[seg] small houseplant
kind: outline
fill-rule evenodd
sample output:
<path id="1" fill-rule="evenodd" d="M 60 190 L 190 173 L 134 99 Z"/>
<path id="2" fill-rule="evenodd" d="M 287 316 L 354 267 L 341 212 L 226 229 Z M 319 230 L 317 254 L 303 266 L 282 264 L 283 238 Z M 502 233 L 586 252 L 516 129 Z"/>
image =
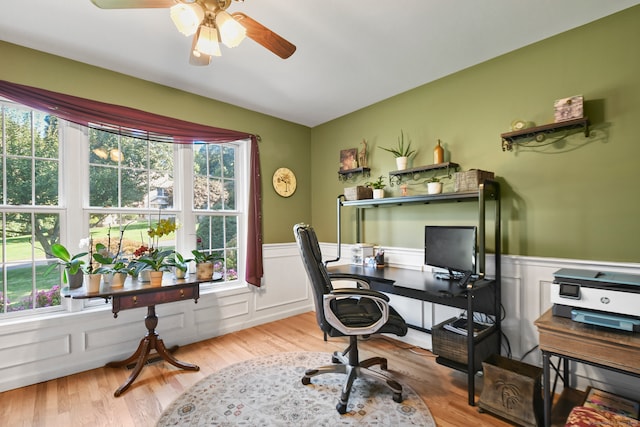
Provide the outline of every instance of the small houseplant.
<path id="1" fill-rule="evenodd" d="M 213 253 L 207 253 L 196 249 L 191 251 L 194 257 L 194 261 L 196 262 L 196 273 L 197 279 L 202 280 L 208 280 L 212 279 L 213 275 L 213 270 L 214 268 L 213 261 L 220 259 Z"/>
<path id="2" fill-rule="evenodd" d="M 188 269 L 189 262 L 194 260 L 190 258 L 186 260 L 180 253 L 174 252 L 173 256 L 166 259 L 166 264 L 174 269 L 174 274 L 178 280 L 179 279 L 184 278 Z"/>
<path id="3" fill-rule="evenodd" d="M 405 147 L 404 136 L 402 129 L 401 131 L 401 135 L 398 139 L 398 144 L 395 148 L 378 147 L 384 150 L 393 154 L 396 159 L 396 163 L 398 170 L 402 170 L 407 168 L 408 159 L 416 153 L 416 150 L 411 150 L 411 141 L 409 138 L 407 144 Z"/>
<path id="4" fill-rule="evenodd" d="M 80 288 L 83 282 L 83 273 L 81 269 L 82 265 L 86 262 L 81 258 L 87 255 L 87 252 L 83 252 L 72 256 L 66 248 L 66 247 L 58 243 L 54 243 L 51 247 L 51 255 L 58 258 L 58 262 L 52 265 L 47 269 L 46 273 L 48 273 L 57 266 L 64 266 L 63 283 L 69 283 L 69 287 L 73 289 Z"/>
<path id="5" fill-rule="evenodd" d="M 438 194 L 442 192 L 442 184 L 441 179 L 435 176 L 430 178 L 427 182 L 427 190 L 428 194 Z"/>
<path id="6" fill-rule="evenodd" d="M 367 182 L 365 185 L 372 188 L 373 190 L 373 198 L 375 199 L 384 198 L 384 189 L 387 185 L 383 182 L 385 177 L 381 174 L 376 181 Z"/>

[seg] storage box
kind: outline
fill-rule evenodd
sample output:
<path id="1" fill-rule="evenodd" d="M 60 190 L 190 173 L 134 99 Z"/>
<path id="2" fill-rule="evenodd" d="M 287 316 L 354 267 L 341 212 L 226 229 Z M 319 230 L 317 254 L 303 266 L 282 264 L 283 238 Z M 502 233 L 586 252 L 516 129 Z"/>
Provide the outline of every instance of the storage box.
<path id="1" fill-rule="evenodd" d="M 542 368 L 493 354 L 482 363 L 483 367 L 484 381 L 481 395 L 478 404 L 479 408 L 514 422 L 519 425 L 534 427 L 542 425 L 543 411 L 543 403 L 541 387 Z"/>
<path id="2" fill-rule="evenodd" d="M 450 331 L 444 328 L 445 324 L 454 322 L 458 319 L 454 317 L 432 327 L 432 339 L 433 353 L 446 359 L 462 364 L 467 365 L 468 355 L 467 336 Z M 476 372 L 481 370 L 483 361 L 492 354 L 499 352 L 498 343 L 498 334 L 494 332 L 496 327 L 492 327 L 477 334 L 474 338 L 475 343 L 474 356 L 474 369 Z"/>
<path id="3" fill-rule="evenodd" d="M 345 200 L 349 201 L 367 199 L 373 199 L 373 189 L 369 187 L 359 186 L 355 187 L 348 187 L 344 189 Z"/>
<path id="4" fill-rule="evenodd" d="M 373 257 L 374 251 L 373 245 L 367 244 L 357 244 L 352 247 L 352 252 L 351 263 L 355 265 L 363 265 L 365 261 L 365 258 L 369 257 Z"/>
<path id="5" fill-rule="evenodd" d="M 555 100 L 554 105 L 554 118 L 556 123 L 576 119 L 583 118 L 583 96 L 579 95 Z"/>
<path id="6" fill-rule="evenodd" d="M 494 180 L 494 174 L 495 173 L 476 169 L 462 172 L 456 172 L 454 176 L 454 192 L 473 191 L 477 191 L 480 184 L 487 180 Z"/>

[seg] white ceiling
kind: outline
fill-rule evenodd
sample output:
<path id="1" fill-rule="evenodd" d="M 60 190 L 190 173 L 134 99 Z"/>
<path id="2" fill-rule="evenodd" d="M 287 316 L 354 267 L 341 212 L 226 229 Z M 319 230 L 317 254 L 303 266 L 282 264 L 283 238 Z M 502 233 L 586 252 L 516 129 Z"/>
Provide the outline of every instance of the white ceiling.
<path id="1" fill-rule="evenodd" d="M 192 40 L 179 34 L 169 17 L 168 9 L 139 9 L 105 10 L 97 8 L 88 0 L 3 0 L 0 9 L 0 38 L 5 41 L 50 53 L 201 95 L 300 124 L 312 127 L 484 61 L 640 3 L 640 0 L 438 0 L 248 0 L 231 4 L 229 12 L 241 11 L 296 45 L 298 50 L 287 60 L 283 60 L 251 40 L 245 40 L 237 49 L 222 48 L 222 57 L 214 57 L 210 67 L 198 67 L 187 64 Z"/>

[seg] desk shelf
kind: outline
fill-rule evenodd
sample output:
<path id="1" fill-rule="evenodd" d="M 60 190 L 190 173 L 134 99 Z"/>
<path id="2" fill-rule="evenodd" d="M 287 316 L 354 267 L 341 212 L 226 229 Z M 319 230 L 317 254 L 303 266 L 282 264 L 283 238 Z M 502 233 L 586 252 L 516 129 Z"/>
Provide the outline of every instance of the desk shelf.
<path id="1" fill-rule="evenodd" d="M 495 253 L 494 260 L 494 270 L 495 278 L 477 281 L 471 289 L 464 290 L 451 288 L 440 290 L 440 295 L 435 295 L 427 290 L 423 291 L 394 285 L 394 280 L 388 280 L 386 267 L 384 272 L 370 273 L 377 276 L 381 275 L 385 277 L 376 277 L 376 289 L 381 291 L 452 307 L 465 309 L 470 319 L 476 311 L 495 316 L 495 327 L 491 332 L 488 340 L 465 337 L 468 348 L 467 365 L 439 357 L 437 362 L 467 373 L 468 391 L 468 405 L 475 405 L 475 369 L 474 365 L 476 346 L 480 341 L 486 341 L 486 346 L 494 353 L 500 353 L 501 343 L 501 328 L 500 309 L 501 299 L 500 266 L 501 250 L 500 187 L 498 181 L 488 180 L 478 186 L 476 191 L 454 192 L 429 195 L 406 196 L 389 198 L 346 201 L 343 195 L 337 197 L 337 217 L 338 251 L 336 259 L 326 261 L 326 263 L 339 261 L 341 256 L 341 213 L 343 208 L 348 207 L 357 209 L 356 218 L 356 242 L 362 242 L 363 230 L 365 221 L 364 213 L 367 209 L 386 208 L 395 208 L 410 205 L 450 204 L 454 207 L 457 202 L 476 202 L 479 206 L 477 221 L 478 233 L 478 274 L 484 278 L 486 274 L 486 267 L 485 263 L 488 202 L 491 201 L 494 208 L 492 218 L 495 228 L 493 233 Z M 391 172 L 390 176 L 396 176 L 397 172 L 410 175 L 414 173 L 414 170 Z M 426 170 L 441 169 L 443 164 L 425 168 L 417 168 Z M 454 164 L 446 164 L 445 168 L 458 166 Z M 439 285 L 425 285 L 429 288 Z M 355 266 L 350 269 L 359 268 Z"/>

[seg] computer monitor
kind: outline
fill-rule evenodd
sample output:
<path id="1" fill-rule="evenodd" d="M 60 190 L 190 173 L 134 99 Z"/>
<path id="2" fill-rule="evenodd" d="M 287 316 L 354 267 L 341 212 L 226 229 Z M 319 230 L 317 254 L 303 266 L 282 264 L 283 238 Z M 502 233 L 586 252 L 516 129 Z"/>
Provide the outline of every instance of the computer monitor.
<path id="1" fill-rule="evenodd" d="M 476 274 L 476 247 L 477 227 L 473 226 L 425 226 L 425 264 L 436 267 L 447 269 L 451 278 L 469 273 Z"/>

